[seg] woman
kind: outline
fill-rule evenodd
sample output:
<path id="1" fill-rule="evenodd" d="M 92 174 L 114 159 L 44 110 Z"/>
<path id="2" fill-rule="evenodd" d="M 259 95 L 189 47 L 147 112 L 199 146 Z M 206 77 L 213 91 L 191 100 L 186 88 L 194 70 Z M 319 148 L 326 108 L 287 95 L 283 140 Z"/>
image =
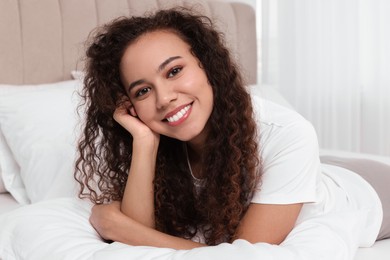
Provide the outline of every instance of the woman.
<path id="1" fill-rule="evenodd" d="M 88 49 L 84 96 L 87 103 L 87 119 L 83 137 L 79 146 L 80 156 L 77 162 L 76 178 L 81 185 L 80 197 L 87 197 L 97 204 L 93 209 L 90 221 L 103 238 L 129 244 L 186 249 L 243 239 L 253 243 L 262 242 L 279 245 L 286 239 L 294 228 L 315 218 L 329 214 L 336 216 L 342 227 L 339 232 L 344 232 L 344 216 L 337 215 L 341 208 L 349 207 L 353 216 L 364 207 L 366 214 L 376 214 L 370 225 L 363 221 L 348 223 L 353 231 L 358 227 L 363 230 L 357 245 L 374 242 L 381 224 L 382 210 L 377 194 L 366 181 L 349 173 L 339 173 L 340 169 L 336 167 L 337 178 L 333 179 L 332 173 L 321 174 L 316 135 L 311 125 L 297 114 L 270 102 L 250 97 L 245 88 L 243 80 L 220 36 L 207 17 L 195 15 L 188 11 L 171 9 L 143 17 L 120 18 L 101 28 L 93 37 Z M 357 203 L 361 198 L 349 198 L 354 190 L 348 183 L 340 190 L 343 178 L 360 185 L 358 194 L 364 192 L 364 203 Z"/>

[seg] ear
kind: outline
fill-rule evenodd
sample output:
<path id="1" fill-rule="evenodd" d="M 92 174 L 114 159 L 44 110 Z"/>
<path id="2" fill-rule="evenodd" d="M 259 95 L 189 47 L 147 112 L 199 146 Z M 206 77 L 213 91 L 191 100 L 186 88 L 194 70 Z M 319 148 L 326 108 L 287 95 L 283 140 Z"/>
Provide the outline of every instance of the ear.
<path id="1" fill-rule="evenodd" d="M 128 110 L 129 110 L 130 115 L 133 115 L 131 116 L 137 117 L 137 114 L 133 105 L 131 105 Z"/>

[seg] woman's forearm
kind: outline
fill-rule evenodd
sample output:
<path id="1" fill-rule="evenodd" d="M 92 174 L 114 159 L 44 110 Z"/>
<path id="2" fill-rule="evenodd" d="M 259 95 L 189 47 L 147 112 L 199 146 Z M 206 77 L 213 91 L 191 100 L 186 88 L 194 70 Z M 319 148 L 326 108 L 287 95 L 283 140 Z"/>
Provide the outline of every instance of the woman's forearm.
<path id="1" fill-rule="evenodd" d="M 155 168 L 158 144 L 153 144 L 149 145 L 145 143 L 138 142 L 134 139 L 133 146 L 133 152 L 130 169 L 121 205 L 121 211 L 126 215 L 138 222 L 148 227 L 153 228 L 155 227 L 154 212 L 154 189 L 153 182 L 155 174 Z"/>
<path id="2" fill-rule="evenodd" d="M 183 249 L 190 249 L 207 246 L 208 245 L 196 242 L 186 239 L 169 235 L 146 226 L 124 215 L 120 215 L 116 220 L 115 223 L 117 223 L 113 231 L 114 235 L 113 240 L 123 243 L 135 246 L 149 246 L 165 248 L 170 248 L 179 250 Z"/>

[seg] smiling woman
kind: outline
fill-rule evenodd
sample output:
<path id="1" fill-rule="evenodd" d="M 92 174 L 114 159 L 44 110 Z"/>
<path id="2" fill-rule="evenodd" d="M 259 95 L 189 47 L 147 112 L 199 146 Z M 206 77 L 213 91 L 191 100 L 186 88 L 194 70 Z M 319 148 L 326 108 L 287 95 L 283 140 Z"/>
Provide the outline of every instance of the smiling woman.
<path id="1" fill-rule="evenodd" d="M 120 18 L 97 30 L 87 52 L 87 63 L 84 92 L 88 107 L 88 114 L 84 136 L 79 145 L 80 155 L 76 177 L 82 187 L 81 196 L 89 197 L 97 204 L 114 200 L 121 200 L 120 210 L 130 219 L 159 233 L 147 237 L 143 244 L 152 244 L 148 239 L 155 238 L 168 242 L 167 246 L 177 248 L 188 248 L 204 245 L 190 241 L 199 232 L 204 234 L 204 241 L 211 245 L 232 240 L 242 217 L 247 209 L 258 182 L 260 169 L 256 137 L 256 124 L 252 116 L 251 98 L 244 87 L 244 83 L 219 33 L 215 30 L 209 18 L 183 9 L 161 10 L 154 15 L 142 17 Z M 193 177 L 204 178 L 206 184 L 200 193 L 195 192 Z M 97 213 L 92 215 L 97 230 L 102 220 Z M 119 240 L 111 236 L 100 230 L 104 237 L 114 240 Z M 171 235 L 170 239 L 160 239 L 163 234 Z M 96 180 L 99 190 L 92 189 Z M 126 241 L 132 245 L 131 237 L 126 237 Z"/>
<path id="2" fill-rule="evenodd" d="M 103 238 L 128 244 L 183 249 L 190 249 L 243 239 L 251 243 L 284 244 L 300 247 L 302 238 L 311 250 L 300 250 L 296 259 L 351 259 L 358 246 L 369 246 L 377 239 L 380 232 L 382 238 L 390 236 L 390 231 L 382 222 L 382 215 L 388 221 L 387 207 L 381 207 L 381 201 L 387 201 L 386 194 L 376 192 L 377 183 L 385 183 L 390 176 L 378 173 L 371 186 L 364 178 L 364 172 L 347 170 L 353 168 L 320 164 L 317 137 L 312 125 L 296 112 L 267 101 L 249 96 L 241 75 L 228 50 L 224 45 L 222 35 L 216 31 L 210 19 L 185 9 L 167 9 L 146 16 L 117 19 L 97 30 L 88 45 L 84 95 L 87 105 L 87 118 L 84 134 L 79 145 L 80 155 L 75 176 L 81 186 L 80 196 L 94 201 L 90 222 Z M 314 233 L 319 240 L 328 242 L 325 257 L 319 242 L 307 243 Z"/>

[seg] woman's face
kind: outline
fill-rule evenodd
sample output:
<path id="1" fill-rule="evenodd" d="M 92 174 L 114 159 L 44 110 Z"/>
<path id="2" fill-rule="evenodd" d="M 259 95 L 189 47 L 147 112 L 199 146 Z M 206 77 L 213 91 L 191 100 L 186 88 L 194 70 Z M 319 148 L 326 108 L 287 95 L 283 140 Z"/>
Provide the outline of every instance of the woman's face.
<path id="1" fill-rule="evenodd" d="M 122 58 L 120 66 L 122 80 L 132 104 L 139 119 L 155 132 L 163 135 L 184 141 L 203 142 L 207 134 L 207 123 L 213 108 L 213 93 L 204 70 L 200 66 L 200 61 L 190 53 L 190 46 L 174 33 L 167 31 L 155 31 L 143 35 L 127 48 Z"/>

